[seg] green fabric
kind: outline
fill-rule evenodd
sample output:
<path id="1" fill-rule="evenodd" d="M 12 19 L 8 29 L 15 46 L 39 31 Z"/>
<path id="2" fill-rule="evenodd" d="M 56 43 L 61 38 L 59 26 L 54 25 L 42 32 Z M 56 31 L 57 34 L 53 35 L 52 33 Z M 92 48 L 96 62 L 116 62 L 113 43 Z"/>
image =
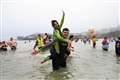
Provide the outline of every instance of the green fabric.
<path id="1" fill-rule="evenodd" d="M 59 27 L 60 32 L 62 27 L 62 26 L 64 22 L 65 14 L 63 10 L 63 14 L 61 20 Z"/>
<path id="2" fill-rule="evenodd" d="M 43 52 L 44 51 L 41 46 L 39 49 L 38 47 L 38 52 Z"/>
<path id="3" fill-rule="evenodd" d="M 47 61 L 50 60 L 50 56 L 48 56 L 42 61 L 45 62 Z"/>
<path id="4" fill-rule="evenodd" d="M 60 53 L 59 46 L 58 42 L 67 42 L 67 39 L 64 39 L 60 34 L 59 30 L 55 30 L 53 34 L 53 38 L 56 42 L 55 41 L 54 47 L 57 53 L 59 54 Z"/>
<path id="5" fill-rule="evenodd" d="M 54 47 L 57 53 L 59 54 L 60 52 L 60 50 L 58 42 L 57 41 L 54 45 Z"/>
<path id="6" fill-rule="evenodd" d="M 61 33 L 57 30 L 56 29 L 53 33 L 53 40 L 57 41 L 68 42 L 68 40 L 63 38 L 60 34 Z"/>
<path id="7" fill-rule="evenodd" d="M 54 45 L 54 47 L 57 53 L 59 54 L 60 53 L 59 44 L 58 42 L 61 42 L 59 41 L 64 42 L 68 42 L 68 40 L 63 38 L 62 36 L 61 29 L 64 22 L 64 20 L 65 14 L 63 10 L 63 13 L 60 24 L 57 29 L 54 30 L 53 35 L 53 40 L 56 41 Z"/>

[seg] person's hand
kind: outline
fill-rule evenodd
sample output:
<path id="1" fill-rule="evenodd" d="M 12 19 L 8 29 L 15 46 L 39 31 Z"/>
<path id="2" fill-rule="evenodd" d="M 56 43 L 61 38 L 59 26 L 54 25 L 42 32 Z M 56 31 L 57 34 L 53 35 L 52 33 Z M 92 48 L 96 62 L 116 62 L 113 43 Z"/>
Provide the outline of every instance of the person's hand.
<path id="1" fill-rule="evenodd" d="M 43 62 L 42 60 L 41 64 L 45 63 Z"/>
<path id="2" fill-rule="evenodd" d="M 65 16 L 65 12 L 62 10 L 64 16 Z"/>
<path id="3" fill-rule="evenodd" d="M 39 53 L 34 49 L 33 48 L 32 55 L 35 55 Z"/>
<path id="4" fill-rule="evenodd" d="M 68 47 L 71 47 L 71 42 L 72 41 L 68 40 Z"/>

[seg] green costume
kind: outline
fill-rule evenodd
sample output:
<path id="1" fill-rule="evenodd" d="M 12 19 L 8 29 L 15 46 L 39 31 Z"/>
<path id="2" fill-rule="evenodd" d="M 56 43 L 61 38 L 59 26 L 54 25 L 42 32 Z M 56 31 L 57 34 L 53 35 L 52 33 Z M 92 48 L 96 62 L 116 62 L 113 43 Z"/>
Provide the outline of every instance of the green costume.
<path id="1" fill-rule="evenodd" d="M 63 15 L 59 26 L 58 25 L 56 29 L 54 29 L 53 36 L 53 40 L 55 41 L 54 46 L 55 49 L 58 54 L 60 53 L 59 46 L 58 42 L 68 42 L 68 40 L 63 38 L 62 36 L 61 29 L 64 22 L 65 13 L 63 11 Z"/>

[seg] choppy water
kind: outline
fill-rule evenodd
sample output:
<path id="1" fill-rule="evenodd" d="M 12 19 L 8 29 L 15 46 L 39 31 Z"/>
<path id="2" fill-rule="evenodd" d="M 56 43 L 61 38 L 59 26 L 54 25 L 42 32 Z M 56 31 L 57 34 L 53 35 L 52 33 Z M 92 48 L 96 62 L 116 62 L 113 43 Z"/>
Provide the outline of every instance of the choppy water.
<path id="1" fill-rule="evenodd" d="M 52 67 L 51 60 L 43 64 L 40 64 L 40 63 L 44 58 L 45 56 L 49 55 L 49 52 L 46 52 L 42 54 L 35 56 L 31 56 L 31 53 L 34 42 L 32 42 L 24 44 L 24 42 L 23 41 L 19 41 L 17 50 L 15 52 L 10 50 L 9 50 L 6 52 L 0 52 L 0 80 L 120 80 L 120 62 L 117 61 L 115 56 L 114 46 L 114 42 L 112 43 L 110 43 L 110 47 L 108 52 L 103 51 L 101 48 L 101 45 L 99 40 L 97 43 L 97 48 L 95 49 L 92 48 L 92 45 L 88 44 L 84 44 L 80 42 L 74 43 L 75 51 L 73 56 L 68 58 L 67 63 L 67 68 L 65 69 L 63 68 L 55 72 L 52 71 Z"/>

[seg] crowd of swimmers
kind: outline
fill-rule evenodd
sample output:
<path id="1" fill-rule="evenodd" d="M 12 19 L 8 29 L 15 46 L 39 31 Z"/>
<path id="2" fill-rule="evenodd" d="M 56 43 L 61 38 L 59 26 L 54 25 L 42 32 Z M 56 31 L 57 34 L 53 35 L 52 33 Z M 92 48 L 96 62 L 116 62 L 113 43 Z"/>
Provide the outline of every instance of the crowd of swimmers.
<path id="1" fill-rule="evenodd" d="M 101 45 L 102 50 L 107 51 L 109 50 L 109 46 L 110 42 L 115 42 L 115 51 L 117 59 L 119 56 L 120 58 L 120 36 L 117 37 L 119 38 L 114 39 L 110 39 L 107 37 L 103 37 L 102 41 L 101 42 L 102 47 Z M 92 41 L 92 47 L 95 48 L 96 48 L 96 44 L 97 40 L 96 36 L 93 36 L 91 39 L 86 37 L 82 39 L 81 38 L 81 43 L 82 41 L 85 45 L 87 42 L 91 43 Z"/>
<path id="2" fill-rule="evenodd" d="M 36 54 L 39 53 L 48 47 L 49 49 L 50 47 L 50 55 L 45 58 L 41 63 L 43 63 L 51 59 L 52 61 L 52 66 L 53 70 L 59 70 L 59 68 L 63 67 L 67 67 L 67 62 L 66 64 L 67 57 L 72 53 L 70 52 L 74 51 L 74 47 L 71 45 L 73 40 L 74 40 L 74 36 L 72 35 L 69 36 L 70 30 L 67 28 L 63 28 L 62 32 L 61 29 L 61 28 L 63 24 L 65 15 L 64 11 L 63 10 L 63 14 L 60 24 L 56 21 L 58 20 L 52 20 L 51 22 L 53 29 L 52 40 L 49 39 L 47 33 L 44 35 L 44 37 L 40 35 L 39 34 L 36 40 L 35 45 L 34 45 L 32 54 Z M 102 49 L 106 51 L 108 51 L 109 45 L 108 38 L 106 37 L 105 36 L 102 42 L 101 41 L 102 47 Z M 119 57 L 120 57 L 120 36 L 117 41 L 116 39 L 115 48 L 116 56 Z M 91 39 L 87 39 L 87 40 L 90 44 L 92 40 L 93 49 L 94 48 L 96 48 L 96 40 L 97 42 L 96 36 L 92 36 L 92 38 Z M 76 42 L 80 39 L 77 38 L 75 42 Z M 86 43 L 86 42 L 83 38 L 83 42 Z M 37 47 L 37 51 L 36 49 Z"/>
<path id="3" fill-rule="evenodd" d="M 67 28 L 63 28 L 61 32 L 61 29 L 64 22 L 64 20 L 65 14 L 63 10 L 63 13 L 62 18 L 60 23 L 57 22 L 57 20 L 52 20 L 51 22 L 53 30 L 52 39 L 46 32 L 44 35 L 38 34 L 38 36 L 37 37 L 34 45 L 32 54 L 35 55 L 42 52 L 43 51 L 47 50 L 48 48 L 50 52 L 50 55 L 46 57 L 43 61 L 40 62 L 43 63 L 49 60 L 52 60 L 52 69 L 55 70 L 59 70 L 62 66 L 62 68 L 66 68 L 67 66 L 66 59 L 67 61 L 68 56 L 70 56 L 74 51 L 74 47 L 72 46 L 72 42 L 74 39 L 75 38 L 74 35 L 70 35 L 70 30 Z M 17 41 L 16 43 L 15 39 L 11 38 L 10 39 L 9 41 L 4 41 L 0 42 L 0 51 L 7 51 L 7 48 L 10 47 L 12 51 L 13 50 L 16 50 L 17 45 Z M 109 46 L 109 42 L 107 37 L 104 37 L 103 41 L 101 42 L 102 46 L 102 49 L 106 51 L 108 51 Z M 86 38 L 80 41 L 83 41 L 85 43 L 88 41 L 90 44 L 92 40 L 92 47 L 95 48 L 96 48 L 96 40 L 97 42 L 96 36 L 92 36 L 92 38 L 90 39 L 88 38 L 87 40 Z M 119 36 L 117 41 L 116 39 L 115 48 L 116 56 L 119 57 L 120 57 L 120 38 Z M 76 42 L 80 39 L 78 38 L 74 41 Z"/>
<path id="4" fill-rule="evenodd" d="M 16 40 L 11 37 L 9 41 L 4 41 L 0 42 L 0 51 L 7 51 L 8 50 L 8 46 L 11 50 L 16 50 L 17 46 L 17 44 Z"/>

